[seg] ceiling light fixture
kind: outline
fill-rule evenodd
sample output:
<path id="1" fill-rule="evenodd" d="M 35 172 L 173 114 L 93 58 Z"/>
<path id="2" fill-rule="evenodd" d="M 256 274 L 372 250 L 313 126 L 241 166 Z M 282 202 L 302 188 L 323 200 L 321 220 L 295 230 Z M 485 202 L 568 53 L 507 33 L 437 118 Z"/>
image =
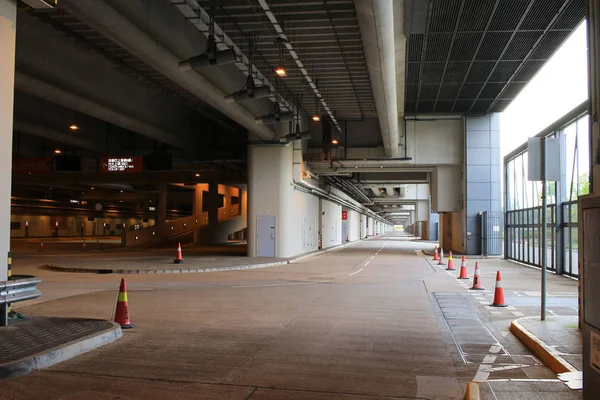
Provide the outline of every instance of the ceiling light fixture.
<path id="1" fill-rule="evenodd" d="M 69 129 L 75 131 L 75 130 L 79 130 L 79 127 L 75 124 L 71 124 L 70 126 L 69 124 Z"/>
<path id="2" fill-rule="evenodd" d="M 320 116 L 315 114 L 312 118 L 312 120 L 316 122 L 320 122 L 321 120 Z"/>
<path id="3" fill-rule="evenodd" d="M 332 139 L 331 143 L 335 145 L 337 145 L 339 143 L 337 139 L 333 138 L 335 139 Z"/>
<path id="4" fill-rule="evenodd" d="M 279 50 L 279 62 L 278 66 L 274 70 L 276 74 L 280 77 L 285 77 L 287 76 L 287 72 L 285 68 L 284 51 L 284 45 L 287 41 L 281 37 L 277 37 L 274 41 L 278 44 Z"/>
<path id="5" fill-rule="evenodd" d="M 196 177 L 200 177 L 200 174 L 198 173 L 195 174 Z"/>
<path id="6" fill-rule="evenodd" d="M 57 154 L 61 154 L 63 152 L 61 150 L 57 149 L 53 151 L 55 152 L 53 153 Z"/>
<path id="7" fill-rule="evenodd" d="M 278 112 L 276 113 L 270 114 L 255 118 L 255 123 L 260 124 L 271 124 L 273 123 L 290 121 L 293 119 L 293 114 L 289 112 L 282 113 Z"/>
<path id="8" fill-rule="evenodd" d="M 209 13 L 209 35 L 207 41 L 207 48 L 205 52 L 197 56 L 192 57 L 187 60 L 179 62 L 179 67 L 180 71 L 198 70 L 207 68 L 218 65 L 232 64 L 238 61 L 234 49 L 217 50 L 217 45 L 214 33 L 214 6 L 211 6 Z"/>

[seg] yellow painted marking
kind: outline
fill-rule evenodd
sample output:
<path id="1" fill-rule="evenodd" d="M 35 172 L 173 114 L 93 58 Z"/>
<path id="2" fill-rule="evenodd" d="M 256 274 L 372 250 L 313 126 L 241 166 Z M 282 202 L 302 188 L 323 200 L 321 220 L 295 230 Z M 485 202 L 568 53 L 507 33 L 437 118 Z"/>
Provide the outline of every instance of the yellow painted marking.
<path id="1" fill-rule="evenodd" d="M 118 302 L 128 302 L 127 292 L 120 292 L 118 298 Z"/>

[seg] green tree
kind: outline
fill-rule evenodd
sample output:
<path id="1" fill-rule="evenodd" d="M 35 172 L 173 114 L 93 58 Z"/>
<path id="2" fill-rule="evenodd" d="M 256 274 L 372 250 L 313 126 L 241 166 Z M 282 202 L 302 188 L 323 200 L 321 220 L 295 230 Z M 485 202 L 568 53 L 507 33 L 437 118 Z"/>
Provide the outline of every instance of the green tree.
<path id="1" fill-rule="evenodd" d="M 589 189 L 590 185 L 588 173 L 589 172 L 585 172 L 579 176 L 579 195 L 585 195 L 589 194 Z"/>

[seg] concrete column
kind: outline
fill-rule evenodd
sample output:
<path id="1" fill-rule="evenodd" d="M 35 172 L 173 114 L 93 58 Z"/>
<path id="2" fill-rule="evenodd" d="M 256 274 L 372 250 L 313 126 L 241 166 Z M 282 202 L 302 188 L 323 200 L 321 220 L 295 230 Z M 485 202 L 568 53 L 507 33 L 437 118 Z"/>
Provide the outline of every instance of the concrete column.
<path id="1" fill-rule="evenodd" d="M 347 220 L 349 241 L 351 242 L 356 241 L 361 239 L 361 215 L 357 212 L 352 210 L 348 210 L 348 222 Z"/>
<path id="2" fill-rule="evenodd" d="M 2 51 L 0 59 L 0 147 L 2 154 L 0 158 L 0 181 L 2 188 L 2 194 L 0 198 L 0 281 L 7 280 L 7 259 L 10 248 L 10 212 L 12 152 L 13 120 L 14 85 L 16 26 L 16 17 L 17 11 L 16 0 L 0 0 L 0 47 Z"/>
<path id="3" fill-rule="evenodd" d="M 160 182 L 159 185 L 159 191 L 157 200 L 156 213 L 156 223 L 155 221 L 156 226 L 161 226 L 166 222 L 167 216 L 167 184 Z"/>
<path id="4" fill-rule="evenodd" d="M 257 219 L 262 215 L 275 217 L 275 257 L 292 257 L 296 255 L 316 250 L 318 245 L 318 233 L 320 225 L 319 206 L 319 199 L 295 186 L 293 181 L 294 171 L 294 162 L 298 168 L 302 162 L 302 154 L 301 145 L 298 140 L 293 146 L 249 146 L 248 157 L 248 256 L 257 256 Z M 336 214 L 341 223 L 341 208 Z M 337 228 L 341 238 L 341 225 Z"/>
<path id="5" fill-rule="evenodd" d="M 465 137 L 466 155 L 465 175 L 466 185 L 465 208 L 466 225 L 461 224 L 464 228 L 461 240 L 466 243 L 466 254 L 481 254 L 481 232 L 478 214 L 485 211 L 489 213 L 498 213 L 502 211 L 501 204 L 501 165 L 500 140 L 500 129 L 499 114 L 493 113 L 488 115 L 467 117 Z"/>
<path id="6" fill-rule="evenodd" d="M 208 191 L 208 184 L 196 184 L 194 195 L 194 214 L 195 216 L 199 216 L 203 211 L 203 192 Z"/>
<path id="7" fill-rule="evenodd" d="M 365 215 L 361 214 L 360 217 L 360 222 L 361 226 L 360 231 L 360 239 L 364 239 L 367 235 L 367 218 Z"/>

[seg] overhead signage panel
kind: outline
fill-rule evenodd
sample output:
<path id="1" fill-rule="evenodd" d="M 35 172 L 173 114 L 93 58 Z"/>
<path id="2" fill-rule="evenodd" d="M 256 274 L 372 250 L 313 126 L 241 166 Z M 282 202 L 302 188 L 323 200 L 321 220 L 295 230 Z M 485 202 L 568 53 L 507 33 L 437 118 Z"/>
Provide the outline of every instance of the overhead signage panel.
<path id="1" fill-rule="evenodd" d="M 143 172 L 143 156 L 135 156 L 133 157 L 100 157 L 100 172 L 105 173 L 136 173 Z"/>

